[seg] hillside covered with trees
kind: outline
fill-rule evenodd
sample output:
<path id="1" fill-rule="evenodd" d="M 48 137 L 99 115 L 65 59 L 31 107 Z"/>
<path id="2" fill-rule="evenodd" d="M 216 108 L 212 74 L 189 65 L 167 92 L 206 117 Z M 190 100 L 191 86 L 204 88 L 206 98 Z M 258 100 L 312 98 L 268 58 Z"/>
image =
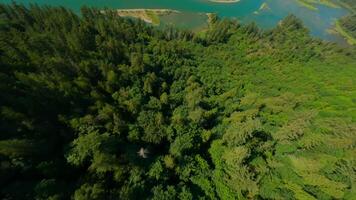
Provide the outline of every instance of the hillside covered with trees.
<path id="1" fill-rule="evenodd" d="M 235 21 L 211 17 L 209 28 L 203 32 L 196 33 L 171 27 L 161 28 L 149 26 L 142 21 L 118 17 L 115 11 L 101 11 L 83 7 L 81 17 L 64 8 L 0 4 L 0 199 L 14 200 L 47 199 L 73 199 L 77 200 L 100 199 L 154 199 L 158 200 L 227 199 L 353 199 L 356 195 L 356 148 L 356 47 L 342 47 L 310 37 L 309 32 L 297 18 L 289 15 L 272 30 L 262 31 L 255 24 L 242 25 Z"/>

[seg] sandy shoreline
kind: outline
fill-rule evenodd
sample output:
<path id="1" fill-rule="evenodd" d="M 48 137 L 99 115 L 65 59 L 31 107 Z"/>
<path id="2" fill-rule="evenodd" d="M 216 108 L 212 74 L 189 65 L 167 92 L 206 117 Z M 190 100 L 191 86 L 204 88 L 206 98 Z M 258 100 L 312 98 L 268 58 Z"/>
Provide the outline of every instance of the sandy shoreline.
<path id="1" fill-rule="evenodd" d="M 140 19 L 146 22 L 151 24 L 158 25 L 159 23 L 159 18 L 157 18 L 161 15 L 167 15 L 173 13 L 180 13 L 180 11 L 168 9 L 118 9 L 117 12 L 118 15 L 122 17 L 131 17 Z"/>
<path id="2" fill-rule="evenodd" d="M 169 12 L 170 13 L 174 12 L 175 13 L 179 13 L 180 11 L 169 9 L 147 9 L 143 8 L 141 9 L 117 9 L 118 12 L 136 12 L 151 11 L 157 13 L 165 13 Z"/>
<path id="3" fill-rule="evenodd" d="M 239 0 L 209 0 L 210 2 L 219 3 L 236 3 L 241 1 Z"/>

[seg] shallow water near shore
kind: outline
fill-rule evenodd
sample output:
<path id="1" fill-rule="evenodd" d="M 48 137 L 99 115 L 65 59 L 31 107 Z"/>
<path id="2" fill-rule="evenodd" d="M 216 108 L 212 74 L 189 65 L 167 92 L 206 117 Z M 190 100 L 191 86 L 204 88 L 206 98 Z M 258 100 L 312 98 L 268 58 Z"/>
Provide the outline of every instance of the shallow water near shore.
<path id="1" fill-rule="evenodd" d="M 175 14 L 167 16 L 163 16 L 161 20 L 163 24 L 173 24 L 183 28 L 199 29 L 206 21 L 206 17 L 203 13 L 216 13 L 222 17 L 236 18 L 243 23 L 255 22 L 260 27 L 265 29 L 272 28 L 282 19 L 289 14 L 293 14 L 302 19 L 306 27 L 308 27 L 312 35 L 319 38 L 344 44 L 346 41 L 339 36 L 328 33 L 328 29 L 332 28 L 335 21 L 339 18 L 348 14 L 348 10 L 341 8 L 332 8 L 324 6 L 317 6 L 318 10 L 314 11 L 301 6 L 294 0 L 242 0 L 236 3 L 221 3 L 211 2 L 207 0 L 118 0 L 32 0 L 18 0 L 14 2 L 27 4 L 32 3 L 36 3 L 40 5 L 57 5 L 66 7 L 71 9 L 78 13 L 80 12 L 80 8 L 85 5 L 90 7 L 118 9 L 131 8 L 160 8 L 180 10 L 183 14 L 177 15 Z M 262 3 L 267 3 L 269 9 L 260 10 Z M 11 0 L 0 0 L 3 3 L 11 3 Z"/>

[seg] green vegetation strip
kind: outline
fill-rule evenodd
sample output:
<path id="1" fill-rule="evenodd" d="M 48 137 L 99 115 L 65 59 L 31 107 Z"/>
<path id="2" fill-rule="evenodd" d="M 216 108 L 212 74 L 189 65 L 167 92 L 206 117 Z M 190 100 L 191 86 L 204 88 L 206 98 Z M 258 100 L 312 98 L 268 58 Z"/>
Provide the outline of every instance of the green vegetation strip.
<path id="1" fill-rule="evenodd" d="M 321 5 L 333 8 L 340 8 L 340 6 L 336 3 L 335 3 L 331 0 L 297 0 L 297 1 L 300 5 L 305 7 L 311 10 L 313 10 L 315 11 L 319 9 L 315 6 Z"/>
<path id="2" fill-rule="evenodd" d="M 336 21 L 335 26 L 335 30 L 342 36 L 346 39 L 348 43 L 352 45 L 356 45 L 356 38 L 355 38 L 350 34 L 343 28 L 342 27 L 340 24 L 340 21 Z"/>

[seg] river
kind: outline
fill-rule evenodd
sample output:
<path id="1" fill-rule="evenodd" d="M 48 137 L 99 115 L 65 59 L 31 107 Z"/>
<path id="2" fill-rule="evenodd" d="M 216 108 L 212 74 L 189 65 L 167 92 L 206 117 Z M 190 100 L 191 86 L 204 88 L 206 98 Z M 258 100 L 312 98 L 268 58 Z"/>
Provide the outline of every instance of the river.
<path id="1" fill-rule="evenodd" d="M 90 7 L 118 9 L 129 8 L 161 8 L 178 10 L 186 14 L 184 15 L 168 16 L 162 18 L 163 23 L 170 24 L 175 24 L 179 27 L 194 28 L 201 26 L 205 23 L 206 19 L 204 13 L 216 13 L 222 17 L 236 18 L 243 23 L 255 22 L 261 28 L 266 29 L 273 28 L 282 19 L 289 14 L 293 14 L 302 19 L 306 27 L 308 27 L 312 35 L 319 38 L 344 44 L 344 39 L 339 36 L 328 33 L 328 29 L 332 28 L 335 21 L 339 18 L 348 14 L 347 10 L 343 8 L 332 8 L 321 5 L 317 6 L 318 10 L 311 10 L 298 4 L 296 0 L 242 0 L 236 3 L 215 3 L 208 0 L 18 0 L 14 2 L 27 4 L 32 3 L 36 3 L 40 5 L 60 5 L 71 9 L 79 13 L 80 7 L 85 5 Z M 264 2 L 268 5 L 268 9 L 258 10 Z M 10 3 L 12 0 L 0 0 L 3 3 Z"/>

